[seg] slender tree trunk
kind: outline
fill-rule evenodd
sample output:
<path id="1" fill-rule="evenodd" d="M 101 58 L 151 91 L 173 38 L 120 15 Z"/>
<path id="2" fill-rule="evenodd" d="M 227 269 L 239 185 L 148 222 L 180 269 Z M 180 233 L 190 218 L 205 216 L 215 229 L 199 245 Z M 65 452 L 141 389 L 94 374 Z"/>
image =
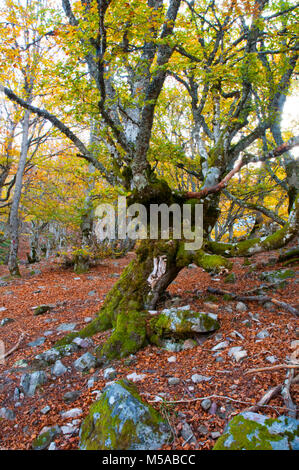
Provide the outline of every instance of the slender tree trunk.
<path id="1" fill-rule="evenodd" d="M 19 162 L 16 177 L 16 179 L 9 220 L 11 241 L 8 266 L 11 276 L 20 276 L 20 273 L 17 259 L 19 243 L 19 208 L 22 190 L 23 177 L 27 158 L 28 150 L 29 121 L 30 117 L 30 113 L 27 109 L 24 114 L 24 117 L 22 125 L 23 130 L 22 135 L 21 149 Z"/>

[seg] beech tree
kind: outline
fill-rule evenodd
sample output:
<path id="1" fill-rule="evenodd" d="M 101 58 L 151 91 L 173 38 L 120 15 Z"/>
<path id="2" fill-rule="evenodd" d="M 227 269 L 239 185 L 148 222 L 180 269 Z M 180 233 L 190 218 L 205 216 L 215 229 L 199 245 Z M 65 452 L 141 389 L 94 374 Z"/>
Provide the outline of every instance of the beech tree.
<path id="1" fill-rule="evenodd" d="M 294 136 L 284 142 L 279 128 L 285 97 L 289 93 L 298 55 L 298 42 L 294 33 L 295 5 L 290 2 L 225 0 L 219 1 L 144 0 L 140 1 L 84 0 L 71 4 L 69 0 L 61 0 L 67 21 L 54 28 L 57 41 L 66 57 L 65 82 L 71 93 L 65 97 L 67 103 L 78 102 L 74 109 L 81 119 L 86 111 L 97 120 L 107 157 L 104 162 L 97 150 L 90 146 L 60 117 L 27 101 L 6 86 L 1 87 L 6 97 L 31 112 L 48 120 L 78 148 L 78 156 L 94 166 L 111 185 L 120 187 L 127 192 L 129 201 L 141 203 L 147 208 L 152 204 L 188 204 L 193 208 L 198 203 L 203 204 L 203 244 L 200 250 L 185 250 L 185 239 L 142 240 L 136 251 L 136 256 L 111 290 L 97 316 L 79 335 L 85 337 L 112 328 L 111 337 L 98 351 L 99 362 L 133 353 L 150 341 L 159 341 L 148 326 L 148 310 L 153 309 L 165 290 L 183 268 L 193 262 L 205 270 L 214 272 L 230 265 L 229 257 L 250 256 L 261 251 L 276 249 L 288 243 L 298 230 L 298 198 L 296 184 L 289 193 L 290 213 L 288 222 L 273 235 L 263 239 L 256 238 L 236 243 L 221 243 L 210 241 L 209 236 L 218 219 L 220 194 L 234 175 L 246 164 L 264 162 L 278 158 L 299 144 L 299 138 Z M 167 81 L 173 85 L 175 79 L 189 98 L 195 147 L 195 160 L 186 155 L 185 165 L 188 172 L 188 159 L 200 189 L 192 192 L 176 191 L 158 175 L 151 154 L 152 135 L 156 109 Z M 258 144 L 270 134 L 274 135 L 272 148 L 260 150 Z M 295 163 L 290 153 L 289 175 L 294 175 Z M 58 344 L 65 344 L 73 339 L 77 332 L 64 338 Z M 87 88 L 86 70 L 92 80 L 92 88 Z"/>

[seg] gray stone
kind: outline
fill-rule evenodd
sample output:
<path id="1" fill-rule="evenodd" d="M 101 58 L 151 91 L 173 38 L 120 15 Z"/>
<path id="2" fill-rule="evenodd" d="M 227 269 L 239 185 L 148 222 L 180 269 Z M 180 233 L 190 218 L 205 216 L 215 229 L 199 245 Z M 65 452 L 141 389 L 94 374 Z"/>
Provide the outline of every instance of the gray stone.
<path id="1" fill-rule="evenodd" d="M 134 372 L 135 373 L 132 373 L 128 375 L 127 374 L 127 378 L 129 381 L 136 382 L 143 380 L 143 379 L 147 377 L 146 376 L 145 374 L 138 374 Z"/>
<path id="2" fill-rule="evenodd" d="M 61 357 L 61 352 L 54 348 L 51 349 L 46 351 L 34 357 L 34 364 L 39 365 L 42 367 L 53 364 Z"/>
<path id="3" fill-rule="evenodd" d="M 216 351 L 226 348 L 229 344 L 229 342 L 227 341 L 223 341 L 219 343 L 212 348 L 212 351 Z"/>
<path id="4" fill-rule="evenodd" d="M 84 354 L 76 360 L 73 364 L 76 370 L 83 372 L 85 371 L 89 371 L 90 369 L 95 367 L 96 363 L 96 359 L 93 355 L 88 352 L 87 352 Z"/>
<path id="5" fill-rule="evenodd" d="M 168 378 L 168 384 L 171 385 L 178 385 L 180 383 L 180 379 L 176 377 L 172 377 Z"/>
<path id="6" fill-rule="evenodd" d="M 187 350 L 192 349 L 197 346 L 197 345 L 196 341 L 190 338 L 188 339 L 186 339 L 183 344 L 182 347 L 183 350 Z"/>
<path id="7" fill-rule="evenodd" d="M 81 394 L 81 392 L 77 391 L 69 391 L 64 394 L 63 399 L 66 403 L 71 403 L 79 398 Z"/>
<path id="8" fill-rule="evenodd" d="M 72 342 L 76 344 L 79 347 L 83 349 L 86 349 L 93 346 L 93 341 L 89 338 L 84 338 L 76 337 Z"/>
<path id="9" fill-rule="evenodd" d="M 66 418 L 75 418 L 81 415 L 82 413 L 82 409 L 80 408 L 74 408 L 69 410 L 65 412 L 63 412 L 61 413 L 61 417 L 65 419 Z"/>
<path id="10" fill-rule="evenodd" d="M 98 401 L 94 402 L 90 409 L 89 414 L 82 424 L 80 430 L 79 450 L 83 450 L 151 450 L 159 449 L 170 439 L 171 435 L 169 425 L 157 411 L 149 405 L 143 402 L 134 385 L 126 381 L 122 381 L 114 382 L 104 388 L 101 397 Z"/>
<path id="11" fill-rule="evenodd" d="M 0 322 L 0 326 L 2 327 L 6 325 L 7 324 L 11 323 L 15 321 L 14 319 L 10 318 L 6 317 L 8 318 L 3 318 Z"/>
<path id="12" fill-rule="evenodd" d="M 231 356 L 238 362 L 242 359 L 246 357 L 247 357 L 247 351 L 242 349 L 241 345 L 236 347 L 233 347 L 229 349 L 228 354 L 231 358 Z"/>
<path id="13" fill-rule="evenodd" d="M 45 342 L 46 338 L 45 337 L 41 337 L 29 343 L 28 344 L 29 347 L 36 347 L 43 344 Z"/>
<path id="14" fill-rule="evenodd" d="M 235 307 L 237 311 L 242 312 L 243 312 L 247 311 L 247 307 L 245 303 L 241 302 L 239 302 L 235 305 L 237 306 Z"/>
<path id="15" fill-rule="evenodd" d="M 94 290 L 93 290 L 89 292 L 88 291 L 88 296 L 94 296 L 98 293 Z"/>
<path id="16" fill-rule="evenodd" d="M 187 422 L 184 422 L 183 425 L 181 432 L 181 436 L 182 436 L 185 442 L 191 443 L 195 443 L 196 441 L 196 440 L 191 427 Z"/>
<path id="17" fill-rule="evenodd" d="M 14 420 L 15 418 L 15 413 L 10 409 L 5 407 L 1 407 L 3 408 L 0 408 L 0 418 L 8 420 Z"/>
<path id="18" fill-rule="evenodd" d="M 295 277 L 295 271 L 294 271 L 290 269 L 279 269 L 279 270 L 264 272 L 260 275 L 260 280 L 262 280 L 271 283 L 277 283 L 279 287 L 280 286 L 284 285 L 284 280 L 286 279 Z"/>
<path id="19" fill-rule="evenodd" d="M 218 439 L 221 435 L 221 433 L 217 431 L 216 432 L 212 432 L 211 434 L 211 438 L 214 439 Z"/>
<path id="20" fill-rule="evenodd" d="M 208 428 L 204 425 L 200 425 L 197 430 L 200 436 L 203 436 L 208 434 L 209 432 Z"/>
<path id="21" fill-rule="evenodd" d="M 193 375 L 192 375 L 191 379 L 193 383 L 196 383 L 194 384 L 200 383 L 204 381 L 209 381 L 213 378 L 211 377 L 207 377 L 199 374 L 195 374 Z"/>
<path id="22" fill-rule="evenodd" d="M 48 413 L 51 409 L 52 408 L 48 405 L 45 406 L 45 407 L 41 409 L 41 413 L 44 415 Z"/>
<path id="23" fill-rule="evenodd" d="M 266 356 L 266 360 L 272 364 L 276 363 L 278 360 L 276 356 L 272 355 L 273 356 Z"/>
<path id="24" fill-rule="evenodd" d="M 167 361 L 170 363 L 175 363 L 176 361 L 176 356 L 171 356 L 167 358 Z"/>
<path id="25" fill-rule="evenodd" d="M 112 380 L 116 377 L 117 373 L 117 372 L 114 368 L 110 367 L 112 368 L 106 368 L 103 373 L 103 376 L 105 380 Z"/>
<path id="26" fill-rule="evenodd" d="M 263 339 L 269 337 L 269 332 L 267 330 L 263 330 L 259 332 L 256 336 L 256 338 L 261 339 Z"/>
<path id="27" fill-rule="evenodd" d="M 62 360 L 57 360 L 55 363 L 53 368 L 52 369 L 52 374 L 58 377 L 66 373 L 67 371 L 67 369 L 61 361 Z"/>
<path id="28" fill-rule="evenodd" d="M 47 380 L 47 376 L 45 372 L 43 371 L 37 371 L 30 374 L 22 374 L 20 382 L 20 386 L 23 390 L 25 395 L 29 396 L 33 396 L 35 393 L 37 387 L 44 384 Z"/>
<path id="29" fill-rule="evenodd" d="M 64 332 L 73 331 L 76 327 L 76 323 L 63 323 L 57 327 L 57 331 Z"/>
<path id="30" fill-rule="evenodd" d="M 214 447 L 215 450 L 299 450 L 299 440 L 298 436 L 299 420 L 284 416 L 273 419 L 261 414 L 245 411 L 236 416 L 229 422 L 221 436 Z"/>
<path id="31" fill-rule="evenodd" d="M 79 429 L 77 426 L 69 425 L 64 425 L 66 426 L 61 426 L 61 430 L 64 435 L 72 435 L 78 433 Z"/>
<path id="32" fill-rule="evenodd" d="M 201 406 L 205 411 L 209 410 L 212 404 L 212 403 L 210 399 L 204 399 L 203 401 L 202 399 Z"/>

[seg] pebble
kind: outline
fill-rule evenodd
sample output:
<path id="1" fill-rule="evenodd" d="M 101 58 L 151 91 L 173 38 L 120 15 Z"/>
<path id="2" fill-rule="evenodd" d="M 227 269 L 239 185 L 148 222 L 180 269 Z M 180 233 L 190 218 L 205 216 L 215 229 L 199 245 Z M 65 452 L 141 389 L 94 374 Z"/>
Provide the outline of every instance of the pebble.
<path id="1" fill-rule="evenodd" d="M 208 377 L 198 374 L 193 374 L 191 378 L 192 382 L 196 384 L 204 381 L 209 381 L 213 378 L 212 377 Z"/>
<path id="2" fill-rule="evenodd" d="M 172 377 L 168 378 L 168 384 L 171 385 L 178 385 L 180 383 L 180 379 L 176 377 Z"/>

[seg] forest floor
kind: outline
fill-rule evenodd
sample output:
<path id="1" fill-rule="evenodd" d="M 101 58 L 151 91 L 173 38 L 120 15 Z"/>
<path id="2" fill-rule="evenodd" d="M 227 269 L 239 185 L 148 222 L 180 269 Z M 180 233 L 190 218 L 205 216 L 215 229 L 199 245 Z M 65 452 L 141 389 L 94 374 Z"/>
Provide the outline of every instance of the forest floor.
<path id="1" fill-rule="evenodd" d="M 171 425 L 173 432 L 173 442 L 162 449 L 211 449 L 231 417 L 257 403 L 267 390 L 285 381 L 287 369 L 247 373 L 251 368 L 261 368 L 286 363 L 299 339 L 298 318 L 272 304 L 262 305 L 257 302 L 246 302 L 247 309 L 243 311 L 236 310 L 237 301 L 224 300 L 223 296 L 212 296 L 206 291 L 209 286 L 241 294 L 261 284 L 260 274 L 266 271 L 276 270 L 282 267 L 280 263 L 268 262 L 279 254 L 274 252 L 254 256 L 251 260 L 252 266 L 244 266 L 244 258 L 235 258 L 233 269 L 237 279 L 232 285 L 224 282 L 225 274 L 212 276 L 193 266 L 184 269 L 168 289 L 170 297 L 162 308 L 171 306 L 175 297 L 175 306 L 190 305 L 194 310 L 217 313 L 221 326 L 217 332 L 203 336 L 196 347 L 178 352 L 173 352 L 150 345 L 137 353 L 129 362 L 125 359 L 112 362 L 119 379 L 135 372 L 144 376 L 135 384 L 143 398 L 162 412 Z M 64 425 L 73 422 L 76 429 L 73 434 L 60 434 L 55 440 L 57 450 L 78 449 L 78 429 L 96 395 L 105 385 L 102 369 L 91 370 L 87 373 L 77 372 L 72 363 L 82 354 L 82 350 L 62 359 L 63 364 L 69 368 L 68 372 L 58 378 L 48 374 L 48 380 L 36 393 L 34 397 L 25 397 L 16 402 L 14 392 L 20 383 L 20 377 L 28 370 L 13 366 L 20 358 L 29 362 L 36 355 L 52 347 L 65 333 L 57 331 L 58 326 L 65 323 L 76 323 L 76 331 L 85 326 L 89 318 L 95 316 L 104 300 L 105 296 L 134 254 L 130 253 L 123 259 L 105 259 L 86 274 L 76 275 L 70 270 L 63 270 L 55 258 L 32 265 L 21 265 L 22 278 L 8 281 L 0 287 L 0 320 L 9 317 L 15 321 L 0 327 L 0 339 L 4 342 L 6 352 L 17 344 L 21 333 L 25 335 L 19 347 L 7 357 L 5 364 L 0 365 L 0 406 L 12 409 L 16 415 L 14 420 L 2 420 L 0 430 L 0 449 L 31 449 L 32 442 L 45 426 Z M 298 309 L 298 266 L 293 265 L 289 267 L 296 272 L 296 277 L 287 279 L 284 287 L 270 290 L 265 293 Z M 276 396 L 260 412 L 271 417 L 287 414 L 282 396 Z M 232 346 L 240 346 L 247 352 L 247 356 L 238 362 L 227 354 Z M 44 315 L 33 316 L 33 308 L 42 304 L 54 304 L 52 310 Z M 77 407 L 83 411 L 77 418 L 62 418 L 61 413 Z M 63 399 L 64 393 L 77 390 L 80 394 L 76 400 L 68 404 Z M 209 376 L 212 380 L 194 384 L 191 378 L 194 373 Z M 299 385 L 292 385 L 291 392 L 293 402 L 298 404 Z M 104 341 L 110 333 L 106 332 L 93 337 L 95 346 Z M 212 407 L 203 410 L 201 397 L 210 397 Z M 228 341 L 228 346 L 218 351 L 212 351 L 213 347 L 223 341 Z M 171 376 L 181 379 L 177 385 L 169 385 L 168 380 Z M 27 344 L 39 338 L 44 342 L 37 347 Z M 7 276 L 7 268 L 0 265 L 0 276 Z M 186 439 L 186 427 L 193 432 L 193 437 Z M 258 339 L 257 334 L 266 331 L 266 338 Z M 45 406 L 51 407 L 46 414 L 41 413 Z M 88 382 L 92 376 L 95 380 L 92 386 Z M 171 356 L 174 362 L 167 361 Z"/>

